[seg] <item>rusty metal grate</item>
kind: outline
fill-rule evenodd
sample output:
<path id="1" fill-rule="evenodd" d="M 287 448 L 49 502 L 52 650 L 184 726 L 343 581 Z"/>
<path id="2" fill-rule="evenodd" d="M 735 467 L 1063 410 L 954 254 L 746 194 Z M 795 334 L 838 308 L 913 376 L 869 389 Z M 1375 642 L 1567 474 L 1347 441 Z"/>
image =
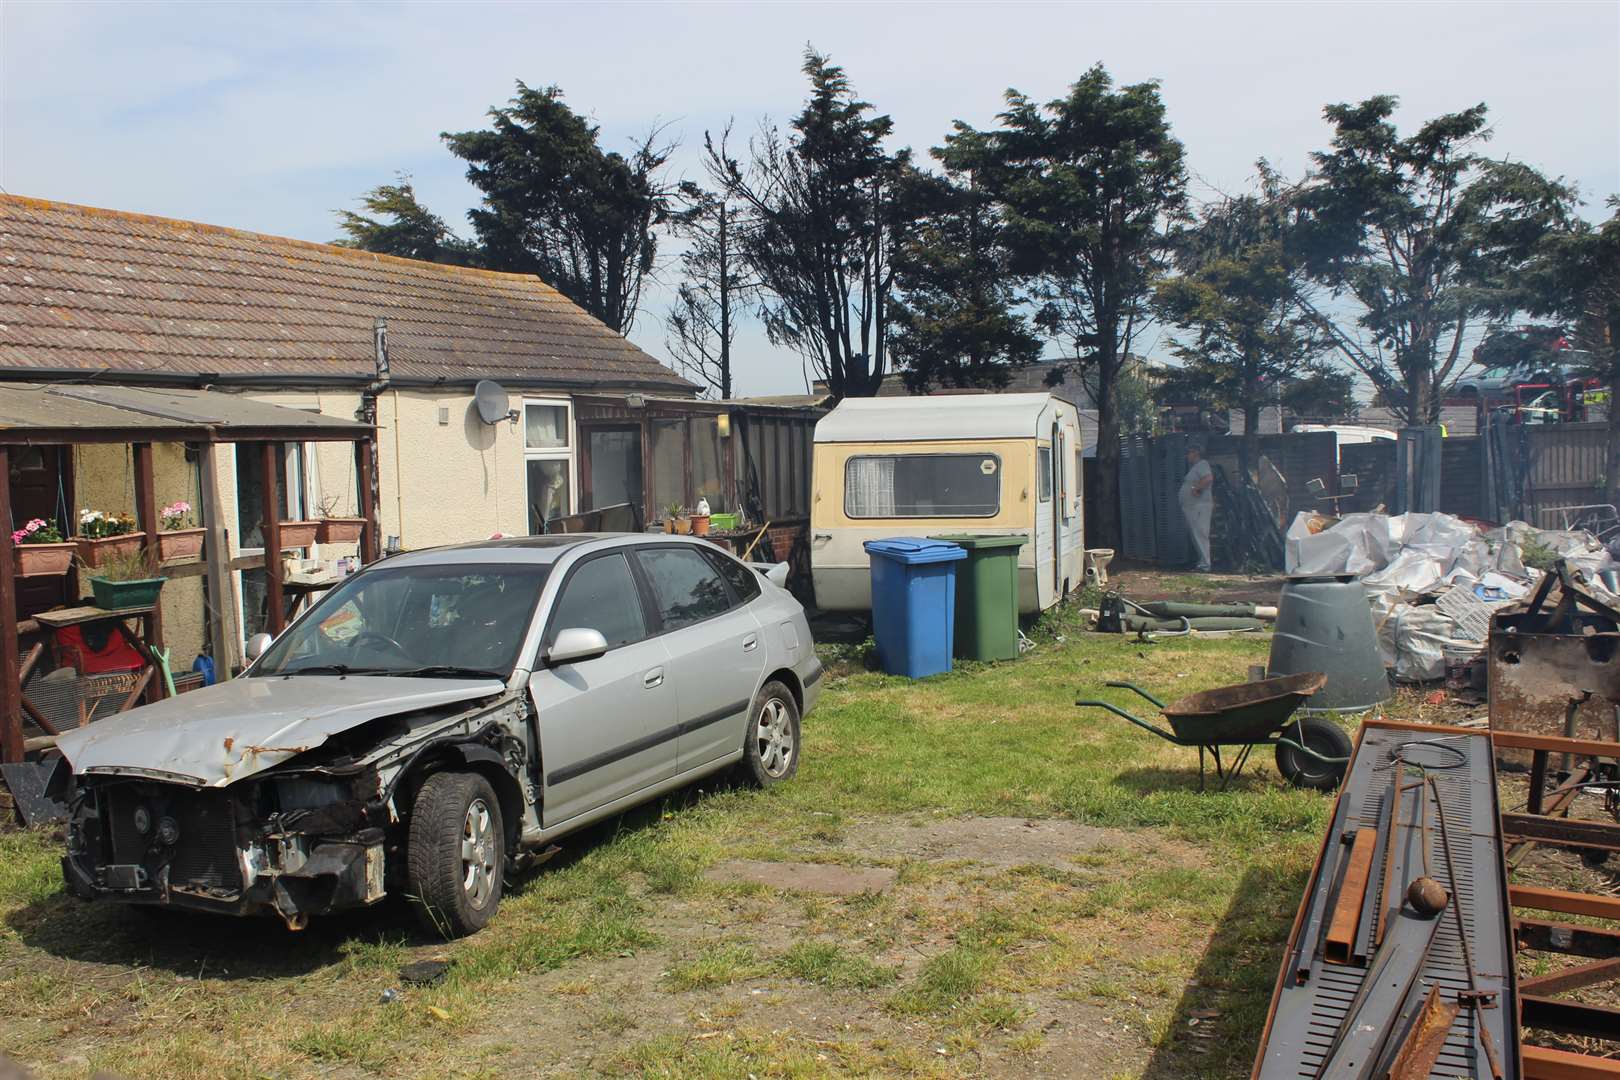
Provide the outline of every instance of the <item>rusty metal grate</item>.
<path id="1" fill-rule="evenodd" d="M 1463 754 L 1460 764 L 1431 772 L 1446 810 L 1456 879 L 1453 893 L 1460 906 L 1480 989 L 1497 993 L 1496 1007 L 1482 1013 L 1463 1008 L 1452 1024 L 1429 1075 L 1436 1080 L 1490 1075 L 1476 1024 L 1479 1017 L 1501 1060 L 1508 1080 L 1516 1077 L 1518 1054 L 1509 915 L 1497 822 L 1494 764 L 1488 732 L 1460 735 L 1433 728 L 1379 722 L 1366 725 L 1339 799 L 1321 859 L 1313 873 L 1300 918 L 1292 932 L 1255 1072 L 1259 1080 L 1314 1080 L 1319 1076 L 1372 965 L 1326 963 L 1316 942 L 1303 940 L 1311 928 L 1311 915 L 1331 904 L 1342 859 L 1339 838 L 1348 829 L 1379 828 L 1388 818 L 1394 756 L 1401 746 L 1444 737 Z M 1439 919 L 1417 977 L 1419 994 L 1437 984 L 1442 1001 L 1453 1001 L 1471 988 L 1453 913 L 1448 909 Z M 1421 861 L 1422 831 L 1416 825 L 1417 793 L 1428 799 L 1430 875 L 1447 885 L 1446 861 L 1428 790 L 1419 787 L 1403 794 L 1393 865 L 1399 883 L 1410 879 L 1403 868 Z M 1368 882 L 1368 895 L 1384 896 L 1384 864 L 1377 862 Z M 1370 953 L 1380 912 L 1360 932 Z"/>

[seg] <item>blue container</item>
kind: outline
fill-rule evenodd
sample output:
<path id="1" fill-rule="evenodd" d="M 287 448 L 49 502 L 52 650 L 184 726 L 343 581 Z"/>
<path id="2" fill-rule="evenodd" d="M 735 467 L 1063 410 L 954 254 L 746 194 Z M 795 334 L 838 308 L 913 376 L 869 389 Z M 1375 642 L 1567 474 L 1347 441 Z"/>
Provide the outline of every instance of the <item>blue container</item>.
<path id="1" fill-rule="evenodd" d="M 953 644 L 956 563 L 967 556 L 966 550 L 954 543 L 915 537 L 899 537 L 864 542 L 870 561 L 873 630 L 880 662 L 886 673 L 918 678 L 950 670 Z"/>

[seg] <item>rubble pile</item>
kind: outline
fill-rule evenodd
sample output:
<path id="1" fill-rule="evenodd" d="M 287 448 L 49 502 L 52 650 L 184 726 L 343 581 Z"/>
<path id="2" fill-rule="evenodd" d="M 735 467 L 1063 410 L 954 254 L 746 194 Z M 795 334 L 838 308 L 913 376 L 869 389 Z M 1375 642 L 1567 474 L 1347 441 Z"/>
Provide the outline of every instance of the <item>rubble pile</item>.
<path id="1" fill-rule="evenodd" d="M 1563 557 L 1601 595 L 1610 590 L 1601 575 L 1620 566 L 1596 536 L 1584 531 L 1541 530 L 1518 520 L 1490 530 L 1446 513 L 1412 513 L 1393 516 L 1377 513 L 1355 513 L 1338 518 L 1304 512 L 1298 514 L 1286 533 L 1286 571 L 1291 575 L 1350 574 L 1358 577 L 1369 595 L 1384 661 L 1401 681 L 1433 681 L 1483 655 L 1492 612 L 1529 595 L 1543 572 L 1524 563 L 1528 551 L 1534 562 Z"/>

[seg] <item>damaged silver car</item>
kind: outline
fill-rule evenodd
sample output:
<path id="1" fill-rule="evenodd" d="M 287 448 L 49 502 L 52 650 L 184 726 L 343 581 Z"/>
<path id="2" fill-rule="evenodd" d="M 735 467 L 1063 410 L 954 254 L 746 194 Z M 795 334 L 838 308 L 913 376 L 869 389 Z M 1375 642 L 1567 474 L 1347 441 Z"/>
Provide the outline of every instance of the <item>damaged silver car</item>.
<path id="1" fill-rule="evenodd" d="M 73 770 L 72 811 L 63 868 L 68 888 L 78 896 L 239 914 L 274 913 L 295 929 L 317 915 L 404 893 L 431 926 L 453 936 L 477 931 L 493 917 L 508 873 L 535 859 L 562 835 L 709 774 L 732 768 L 762 787 L 792 778 L 800 756 L 800 719 L 815 704 L 821 672 L 803 609 L 778 583 L 706 542 L 649 535 L 564 535 L 491 541 L 395 556 L 344 581 L 267 647 L 240 678 L 65 733 L 58 744 Z"/>

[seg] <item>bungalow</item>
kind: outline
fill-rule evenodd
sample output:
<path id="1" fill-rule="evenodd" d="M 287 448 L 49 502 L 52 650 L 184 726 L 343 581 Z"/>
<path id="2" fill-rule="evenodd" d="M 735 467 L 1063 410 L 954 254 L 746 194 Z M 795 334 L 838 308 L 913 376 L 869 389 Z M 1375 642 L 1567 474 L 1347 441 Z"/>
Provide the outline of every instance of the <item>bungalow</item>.
<path id="1" fill-rule="evenodd" d="M 371 473 L 384 547 L 416 548 L 486 536 L 542 532 L 584 512 L 619 504 L 618 523 L 639 527 L 662 516 L 659 507 L 706 498 L 714 511 L 743 509 L 761 521 L 808 516 L 808 439 L 815 411 L 697 400 L 695 387 L 535 277 L 441 265 L 176 220 L 0 194 L 0 382 L 204 389 L 375 425 L 371 468 L 363 470 L 348 446 L 330 442 L 154 444 L 155 500 L 203 506 L 202 477 L 214 475 L 232 560 L 241 565 L 261 553 L 266 447 L 274 444 L 276 486 L 288 522 L 357 515 L 359 475 Z M 12 458 L 8 483 L 16 524 L 40 516 L 73 533 L 84 508 L 115 514 L 134 510 L 136 473 L 127 445 L 37 446 Z M 201 580 L 177 577 L 164 592 L 164 626 L 177 667 L 205 648 Z M 266 624 L 265 572 L 247 565 L 237 571 L 235 624 L 244 638 Z M 22 580 L 20 614 L 77 599 L 79 584 L 69 578 Z M 354 543 L 300 547 L 301 556 L 326 562 L 355 552 Z"/>

